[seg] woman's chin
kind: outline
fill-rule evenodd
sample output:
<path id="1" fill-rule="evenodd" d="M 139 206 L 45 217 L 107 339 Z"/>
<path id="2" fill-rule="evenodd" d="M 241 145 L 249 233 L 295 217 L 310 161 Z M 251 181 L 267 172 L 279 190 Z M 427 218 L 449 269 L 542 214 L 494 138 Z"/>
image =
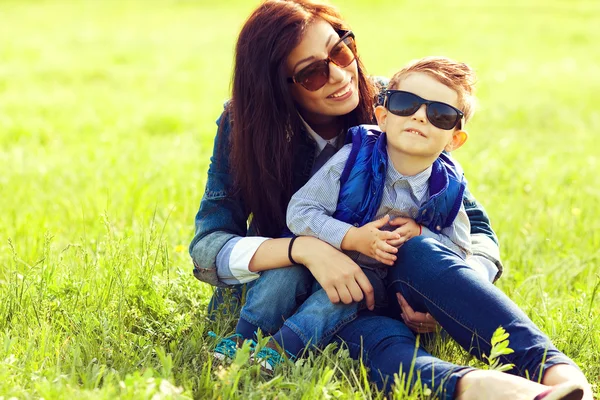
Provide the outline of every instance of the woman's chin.
<path id="1" fill-rule="evenodd" d="M 328 105 L 327 109 L 331 110 L 330 115 L 340 116 L 348 114 L 352 112 L 358 106 L 359 102 L 359 97 L 356 91 L 352 96 L 342 101 L 328 101 Z"/>

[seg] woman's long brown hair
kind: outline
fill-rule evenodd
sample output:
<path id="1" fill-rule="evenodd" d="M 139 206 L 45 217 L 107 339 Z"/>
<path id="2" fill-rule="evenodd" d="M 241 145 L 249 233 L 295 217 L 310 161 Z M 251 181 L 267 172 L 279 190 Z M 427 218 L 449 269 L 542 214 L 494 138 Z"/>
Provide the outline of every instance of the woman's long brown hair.
<path id="1" fill-rule="evenodd" d="M 337 30 L 348 30 L 336 9 L 321 2 L 306 0 L 266 0 L 254 11 L 244 25 L 239 36 L 236 48 L 232 100 L 227 111 L 232 121 L 232 150 L 230 156 L 230 163 L 237 191 L 249 213 L 258 233 L 263 236 L 276 237 L 280 236 L 285 225 L 285 214 L 288 203 L 293 193 L 293 169 L 294 149 L 301 131 L 301 123 L 285 77 L 285 62 L 291 51 L 300 43 L 307 27 L 318 18 L 326 20 Z M 363 65 L 358 61 L 359 93 L 359 106 L 344 118 L 346 128 L 357 124 L 371 122 L 373 118 L 374 89 L 365 76 Z"/>

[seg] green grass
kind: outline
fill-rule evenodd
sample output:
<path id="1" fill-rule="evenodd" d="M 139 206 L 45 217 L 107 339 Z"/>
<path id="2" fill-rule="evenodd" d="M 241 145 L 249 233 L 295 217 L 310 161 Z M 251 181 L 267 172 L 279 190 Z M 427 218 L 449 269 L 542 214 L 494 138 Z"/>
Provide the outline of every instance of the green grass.
<path id="1" fill-rule="evenodd" d="M 331 348 L 296 367 L 286 367 L 271 380 L 260 376 L 244 351 L 229 369 L 211 364 L 209 328 L 224 334 L 234 323 L 224 318 L 212 325 L 205 312 L 212 289 L 192 278 L 187 246 L 193 233 L 193 219 L 202 195 L 218 115 L 228 94 L 232 55 L 236 33 L 256 1 L 161 0 L 139 1 L 34 1 L 0 0 L 0 310 L 0 398 L 221 398 L 383 398 L 368 384 L 363 367 Z M 488 210 L 501 241 L 506 272 L 499 284 L 564 351 L 578 362 L 600 396 L 600 182 L 599 171 L 600 93 L 600 6 L 596 1 L 542 0 L 480 2 L 463 0 L 418 2 L 344 0 L 336 2 L 355 30 L 363 59 L 371 74 L 389 75 L 411 58 L 441 53 L 470 63 L 478 70 L 480 108 L 471 125 L 469 142 L 456 155 L 466 169 L 471 189 Z M 458 363 L 473 362 L 451 342 L 437 344 L 436 354 Z M 396 397 L 407 395 L 400 384 Z"/>

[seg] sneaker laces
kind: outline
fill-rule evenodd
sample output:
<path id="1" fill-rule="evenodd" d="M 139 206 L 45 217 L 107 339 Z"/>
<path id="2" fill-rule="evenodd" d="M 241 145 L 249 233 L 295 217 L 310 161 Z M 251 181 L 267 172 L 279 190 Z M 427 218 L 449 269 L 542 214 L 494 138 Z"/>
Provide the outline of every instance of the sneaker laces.
<path id="1" fill-rule="evenodd" d="M 259 362 L 261 366 L 269 371 L 273 371 L 277 366 L 282 364 L 289 360 L 295 362 L 297 357 L 286 350 L 284 355 L 275 349 L 265 346 L 255 355 L 255 359 Z"/>
<path id="2" fill-rule="evenodd" d="M 219 341 L 215 346 L 213 353 L 214 357 L 221 360 L 226 360 L 230 361 L 234 359 L 238 348 L 238 343 L 242 343 L 244 339 L 240 334 L 234 334 L 226 337 L 222 337 Z M 209 330 L 208 336 L 217 339 L 220 337 L 215 333 Z M 252 340 L 251 347 L 253 343 Z"/>

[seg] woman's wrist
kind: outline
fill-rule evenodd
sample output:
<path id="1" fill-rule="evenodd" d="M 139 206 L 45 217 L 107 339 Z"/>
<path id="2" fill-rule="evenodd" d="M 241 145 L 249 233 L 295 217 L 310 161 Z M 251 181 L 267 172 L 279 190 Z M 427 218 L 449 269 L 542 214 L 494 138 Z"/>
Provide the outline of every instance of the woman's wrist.
<path id="1" fill-rule="evenodd" d="M 305 242 L 308 237 L 299 236 L 294 239 L 292 238 L 290 242 L 289 254 L 290 258 L 294 260 L 297 264 L 304 264 L 305 260 L 304 256 L 306 249 L 304 248 Z"/>
<path id="2" fill-rule="evenodd" d="M 294 242 L 298 239 L 298 236 L 293 236 L 290 241 L 288 247 L 288 258 L 292 266 L 298 264 L 298 262 L 294 259 L 292 254 Z"/>
<path id="3" fill-rule="evenodd" d="M 307 236 L 298 236 L 293 243 L 290 253 L 292 259 L 299 264 L 306 265 L 312 251 L 313 253 L 317 245 L 316 241 L 320 242 L 319 240 L 313 237 Z"/>

